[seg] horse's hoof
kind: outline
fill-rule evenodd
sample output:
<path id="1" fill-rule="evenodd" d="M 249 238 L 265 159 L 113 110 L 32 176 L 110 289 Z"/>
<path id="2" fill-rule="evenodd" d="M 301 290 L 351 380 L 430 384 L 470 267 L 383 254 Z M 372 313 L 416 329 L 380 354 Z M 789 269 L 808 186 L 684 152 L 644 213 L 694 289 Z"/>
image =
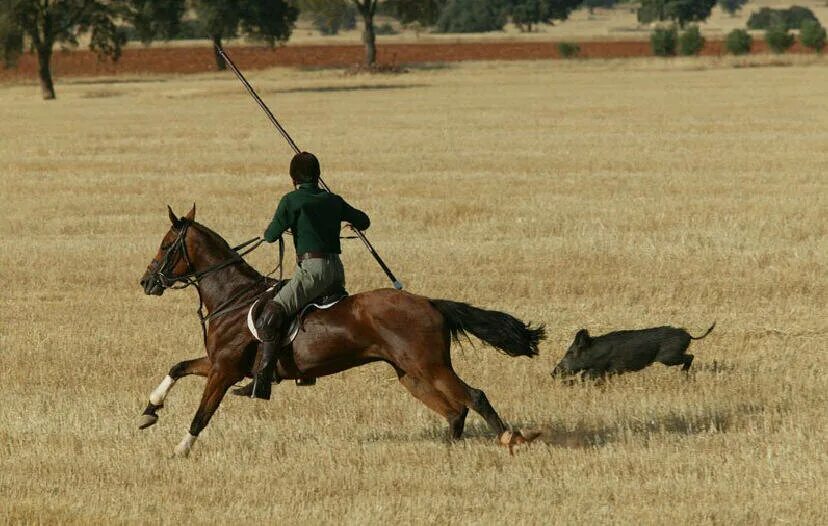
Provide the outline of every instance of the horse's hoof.
<path id="1" fill-rule="evenodd" d="M 188 434 L 182 440 L 176 447 L 174 450 L 174 457 L 179 458 L 187 458 L 191 450 L 192 446 L 198 437 Z"/>
<path id="2" fill-rule="evenodd" d="M 246 385 L 232 390 L 231 393 L 235 395 L 240 396 L 251 397 L 253 393 L 254 382 L 251 382 Z"/>
<path id="3" fill-rule="evenodd" d="M 142 430 L 147 428 L 157 423 L 158 419 L 158 415 L 143 414 L 139 419 L 139 429 Z"/>
<path id="4" fill-rule="evenodd" d="M 514 451 L 515 449 L 530 443 L 540 436 L 541 432 L 529 432 L 525 435 L 518 431 L 510 431 L 506 430 L 498 438 L 498 443 L 504 447 L 508 448 L 510 455 L 514 455 Z"/>

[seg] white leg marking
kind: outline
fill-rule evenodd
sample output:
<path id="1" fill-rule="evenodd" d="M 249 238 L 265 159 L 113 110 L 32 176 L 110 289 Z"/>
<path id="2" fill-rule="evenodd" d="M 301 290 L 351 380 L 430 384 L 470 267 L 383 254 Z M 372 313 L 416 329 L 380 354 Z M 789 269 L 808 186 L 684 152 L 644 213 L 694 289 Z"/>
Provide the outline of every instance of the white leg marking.
<path id="1" fill-rule="evenodd" d="M 186 457 L 188 456 L 193 445 L 197 438 L 196 436 L 191 435 L 188 433 L 176 447 L 174 451 L 175 456 L 182 457 Z"/>
<path id="2" fill-rule="evenodd" d="M 162 405 L 166 397 L 176 380 L 167 375 L 159 385 L 149 396 L 150 403 L 157 406 Z"/>

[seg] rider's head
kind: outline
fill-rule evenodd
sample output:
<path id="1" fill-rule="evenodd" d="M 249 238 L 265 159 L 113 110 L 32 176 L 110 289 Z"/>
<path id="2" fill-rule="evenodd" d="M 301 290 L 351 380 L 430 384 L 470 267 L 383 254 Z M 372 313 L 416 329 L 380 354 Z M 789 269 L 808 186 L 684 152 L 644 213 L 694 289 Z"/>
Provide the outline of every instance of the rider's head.
<path id="1" fill-rule="evenodd" d="M 310 183 L 317 184 L 320 176 L 320 167 L 318 159 L 312 154 L 308 152 L 300 152 L 293 157 L 290 164 L 290 174 L 294 184 Z"/>

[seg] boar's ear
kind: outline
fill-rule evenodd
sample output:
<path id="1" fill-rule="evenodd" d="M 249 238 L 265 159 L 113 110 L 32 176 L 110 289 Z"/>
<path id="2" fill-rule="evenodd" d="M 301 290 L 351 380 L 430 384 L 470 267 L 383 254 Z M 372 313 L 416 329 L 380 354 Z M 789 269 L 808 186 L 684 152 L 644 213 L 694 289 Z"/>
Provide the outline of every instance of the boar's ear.
<path id="1" fill-rule="evenodd" d="M 576 334 L 574 342 L 575 346 L 581 348 L 586 347 L 590 344 L 591 339 L 587 330 L 585 329 L 581 329 Z"/>

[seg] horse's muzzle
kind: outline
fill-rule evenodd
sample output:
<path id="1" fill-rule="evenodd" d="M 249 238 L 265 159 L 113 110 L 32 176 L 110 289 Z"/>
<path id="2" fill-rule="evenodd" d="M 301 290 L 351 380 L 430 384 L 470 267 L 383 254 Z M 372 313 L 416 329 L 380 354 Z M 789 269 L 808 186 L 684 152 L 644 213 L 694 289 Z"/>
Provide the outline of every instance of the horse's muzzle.
<path id="1" fill-rule="evenodd" d="M 146 295 L 155 295 L 159 296 L 163 294 L 164 288 L 161 284 L 157 277 L 153 274 L 147 274 L 141 278 L 140 283 Z"/>

